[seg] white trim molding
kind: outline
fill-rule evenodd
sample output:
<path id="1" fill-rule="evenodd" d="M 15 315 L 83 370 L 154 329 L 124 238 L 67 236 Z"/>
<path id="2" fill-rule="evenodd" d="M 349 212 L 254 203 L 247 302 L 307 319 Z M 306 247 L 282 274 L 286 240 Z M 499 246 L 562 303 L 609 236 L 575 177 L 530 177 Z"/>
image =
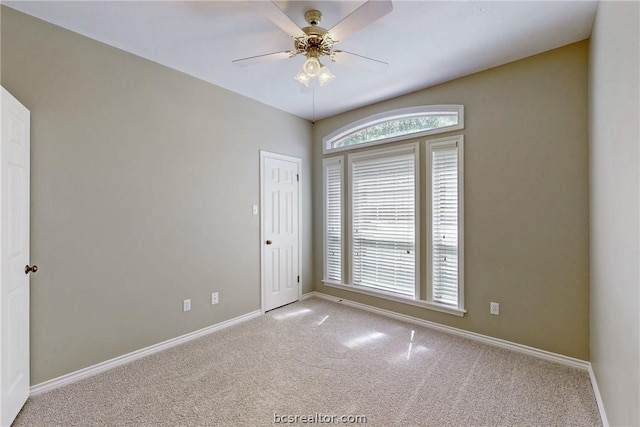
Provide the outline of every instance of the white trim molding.
<path id="1" fill-rule="evenodd" d="M 439 304 L 423 300 L 414 299 L 389 292 L 385 292 L 380 290 L 375 290 L 363 286 L 353 285 L 349 285 L 323 280 L 323 284 L 326 286 L 348 291 L 362 294 L 391 301 L 423 308 L 457 316 L 463 317 L 466 311 L 460 309 Z"/>
<path id="2" fill-rule="evenodd" d="M 300 301 L 302 301 L 313 297 L 317 297 L 318 292 L 314 291 L 313 291 L 302 294 Z"/>
<path id="3" fill-rule="evenodd" d="M 171 348 L 192 340 L 249 320 L 262 315 L 262 310 L 256 310 L 249 313 L 177 337 L 119 356 L 114 358 L 38 384 L 30 387 L 30 395 L 34 396 L 72 383 L 98 374 L 108 370 L 131 362 L 161 351 Z"/>
<path id="4" fill-rule="evenodd" d="M 437 330 L 455 335 L 464 337 L 491 345 L 529 355 L 541 359 L 583 370 L 588 371 L 590 367 L 590 362 L 520 344 L 497 338 L 444 325 L 434 322 L 406 315 L 360 303 L 314 291 L 311 293 L 305 294 L 306 298 L 315 297 L 347 305 L 356 308 L 399 320 Z"/>
<path id="5" fill-rule="evenodd" d="M 589 363 L 588 370 L 597 405 L 603 426 L 605 427 L 609 427 L 608 419 L 606 414 L 602 397 L 600 393 L 595 374 L 591 363 Z"/>

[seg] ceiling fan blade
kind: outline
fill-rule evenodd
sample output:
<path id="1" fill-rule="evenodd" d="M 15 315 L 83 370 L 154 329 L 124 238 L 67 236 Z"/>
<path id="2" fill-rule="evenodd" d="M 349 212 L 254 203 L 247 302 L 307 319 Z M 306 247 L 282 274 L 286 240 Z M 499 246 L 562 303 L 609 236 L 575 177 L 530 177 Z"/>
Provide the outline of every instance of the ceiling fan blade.
<path id="1" fill-rule="evenodd" d="M 380 60 L 350 52 L 342 50 L 333 50 L 336 54 L 336 62 L 341 63 L 352 63 L 354 59 L 359 60 L 370 61 L 376 65 L 383 66 L 388 66 L 389 63 Z M 346 54 L 347 56 L 342 55 Z"/>
<path id="2" fill-rule="evenodd" d="M 369 0 L 342 20 L 329 30 L 330 37 L 337 41 L 342 41 L 351 34 L 359 30 L 389 13 L 393 10 L 393 6 L 391 0 Z"/>
<path id="3" fill-rule="evenodd" d="M 271 53 L 242 58 L 231 61 L 233 65 L 241 67 L 254 65 L 260 63 L 290 58 L 292 55 L 292 51 L 283 51 L 279 52 Z"/>
<path id="4" fill-rule="evenodd" d="M 281 29 L 283 31 L 289 35 L 295 37 L 300 37 L 306 35 L 297 24 L 287 15 L 284 12 L 274 1 L 266 1 L 254 0 L 253 3 L 258 10 Z"/>

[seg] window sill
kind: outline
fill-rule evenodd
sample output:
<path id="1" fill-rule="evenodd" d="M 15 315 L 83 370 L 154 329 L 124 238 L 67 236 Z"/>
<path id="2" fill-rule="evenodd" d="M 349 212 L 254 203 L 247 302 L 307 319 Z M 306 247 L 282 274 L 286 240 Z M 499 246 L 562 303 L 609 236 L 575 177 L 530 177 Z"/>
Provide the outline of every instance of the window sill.
<path id="1" fill-rule="evenodd" d="M 436 311 L 461 317 L 463 317 L 467 310 L 454 308 L 435 303 L 420 300 L 416 300 L 409 298 L 386 292 L 373 290 L 362 286 L 354 285 L 347 285 L 330 281 L 324 280 L 321 282 L 326 286 L 334 288 L 358 293 L 383 299 L 423 308 Z"/>

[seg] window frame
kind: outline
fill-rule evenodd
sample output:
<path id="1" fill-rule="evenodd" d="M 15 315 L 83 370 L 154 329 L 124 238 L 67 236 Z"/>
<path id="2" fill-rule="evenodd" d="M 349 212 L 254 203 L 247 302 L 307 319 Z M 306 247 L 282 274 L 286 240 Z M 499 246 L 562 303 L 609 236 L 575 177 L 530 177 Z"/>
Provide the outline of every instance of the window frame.
<path id="1" fill-rule="evenodd" d="M 448 104 L 446 105 L 433 105 L 410 107 L 398 109 L 372 115 L 356 121 L 342 127 L 328 135 L 322 139 L 323 149 L 323 154 L 328 154 L 367 147 L 382 144 L 416 138 L 463 129 L 464 127 L 464 105 Z M 435 112 L 455 112 L 458 116 L 458 124 L 439 128 L 399 135 L 342 147 L 332 148 L 328 148 L 332 143 L 350 134 L 381 123 L 402 118 L 410 118 Z"/>
<path id="2" fill-rule="evenodd" d="M 432 255 L 433 247 L 433 232 L 432 215 L 433 211 L 432 202 L 432 171 L 431 166 L 434 147 L 450 147 L 454 146 L 457 148 L 458 192 L 458 242 L 457 246 L 458 254 L 458 300 L 457 309 L 466 312 L 465 308 L 464 289 L 464 135 L 457 135 L 455 136 L 445 137 L 426 141 L 426 171 L 425 176 L 426 180 L 425 187 L 429 192 L 429 197 L 426 198 L 426 238 L 427 242 L 426 267 L 426 302 L 437 306 L 455 308 L 443 303 L 433 302 L 433 259 Z"/>
<path id="3" fill-rule="evenodd" d="M 328 217 L 327 213 L 328 203 L 328 197 L 327 184 L 328 174 L 327 172 L 329 167 L 339 166 L 340 174 L 340 191 L 341 189 L 340 200 L 341 204 L 340 209 L 341 222 L 340 235 L 341 263 L 340 261 L 341 279 L 344 283 L 345 273 L 345 207 L 344 203 L 345 197 L 345 185 L 343 156 L 336 156 L 323 159 L 323 282 L 328 283 L 337 283 L 329 279 L 328 270 L 328 258 L 327 254 L 328 246 Z"/>
<path id="4" fill-rule="evenodd" d="M 349 211 L 347 221 L 347 233 L 349 237 L 346 254 L 347 258 L 346 262 L 349 267 L 348 281 L 350 285 L 345 285 L 346 287 L 370 292 L 374 294 L 390 296 L 404 300 L 416 301 L 420 299 L 420 266 L 421 262 L 420 249 L 420 167 L 419 142 L 411 143 L 354 153 L 347 155 L 347 167 L 349 179 L 347 191 L 349 196 Z M 353 166 L 354 160 L 363 159 L 371 159 L 389 157 L 391 156 L 412 153 L 414 157 L 414 181 L 415 185 L 414 192 L 414 222 L 415 226 L 414 233 L 415 243 L 414 270 L 414 296 L 413 298 L 396 293 L 373 288 L 368 286 L 358 285 L 354 284 L 354 259 L 353 255 L 354 245 L 353 214 L 354 208 L 353 185 Z"/>
<path id="5" fill-rule="evenodd" d="M 323 162 L 327 159 L 337 158 L 342 159 L 342 221 L 341 240 L 343 255 L 341 262 L 342 284 L 334 281 L 322 280 L 323 285 L 338 289 L 461 317 L 465 315 L 464 237 L 464 134 L 450 135 L 438 138 L 424 138 L 430 135 L 449 132 L 459 129 L 464 129 L 464 105 L 437 105 L 405 108 L 373 115 L 343 127 L 323 139 Z M 353 285 L 352 234 L 352 219 L 353 202 L 351 172 L 348 158 L 378 151 L 391 150 L 414 144 L 417 148 L 415 173 L 416 177 L 416 264 L 416 289 L 415 298 L 370 287 Z M 431 144 L 456 140 L 458 151 L 458 306 L 434 302 L 431 273 L 432 253 L 432 190 L 431 185 L 432 173 Z M 328 150 L 325 149 L 328 141 L 369 126 L 399 117 L 399 112 L 434 111 L 443 111 L 443 107 L 458 108 L 459 125 L 412 133 L 385 139 Z M 428 198 L 422 207 L 427 209 L 425 216 L 420 213 L 422 195 Z M 428 243 L 421 249 L 421 238 L 428 239 Z M 388 147 L 371 147 L 389 143 Z M 323 215 L 326 215 L 326 207 L 323 202 Z M 341 153 L 352 149 L 354 153 Z M 420 255 L 421 251 L 425 255 L 424 260 Z M 327 245 L 325 237 L 322 245 Z M 323 188 L 324 195 L 327 188 Z"/>

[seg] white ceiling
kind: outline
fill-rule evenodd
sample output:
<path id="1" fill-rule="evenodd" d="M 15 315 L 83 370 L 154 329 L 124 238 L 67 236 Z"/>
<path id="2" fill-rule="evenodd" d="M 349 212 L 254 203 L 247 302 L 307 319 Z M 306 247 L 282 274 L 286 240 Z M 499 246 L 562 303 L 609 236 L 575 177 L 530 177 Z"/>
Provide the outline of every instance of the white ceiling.
<path id="1" fill-rule="evenodd" d="M 240 68 L 231 64 L 232 59 L 292 49 L 291 38 L 260 13 L 251 2 L 239 1 L 143 1 L 139 2 L 121 1 L 2 1 L 8 6 L 86 36 L 191 75 L 301 117 L 316 120 L 516 60 L 588 38 L 590 33 L 597 5 L 596 1 L 395 1 L 392 12 L 342 41 L 335 47 L 388 62 L 390 66 L 372 67 L 364 63 L 344 64 L 325 62 L 337 77 L 329 85 L 305 91 L 293 77 L 304 60 L 303 56 Z M 321 26 L 329 28 L 360 6 L 364 1 L 277 1 L 278 5 L 300 26 L 306 26 L 303 15 L 306 10 L 317 9 L 323 13 Z"/>

